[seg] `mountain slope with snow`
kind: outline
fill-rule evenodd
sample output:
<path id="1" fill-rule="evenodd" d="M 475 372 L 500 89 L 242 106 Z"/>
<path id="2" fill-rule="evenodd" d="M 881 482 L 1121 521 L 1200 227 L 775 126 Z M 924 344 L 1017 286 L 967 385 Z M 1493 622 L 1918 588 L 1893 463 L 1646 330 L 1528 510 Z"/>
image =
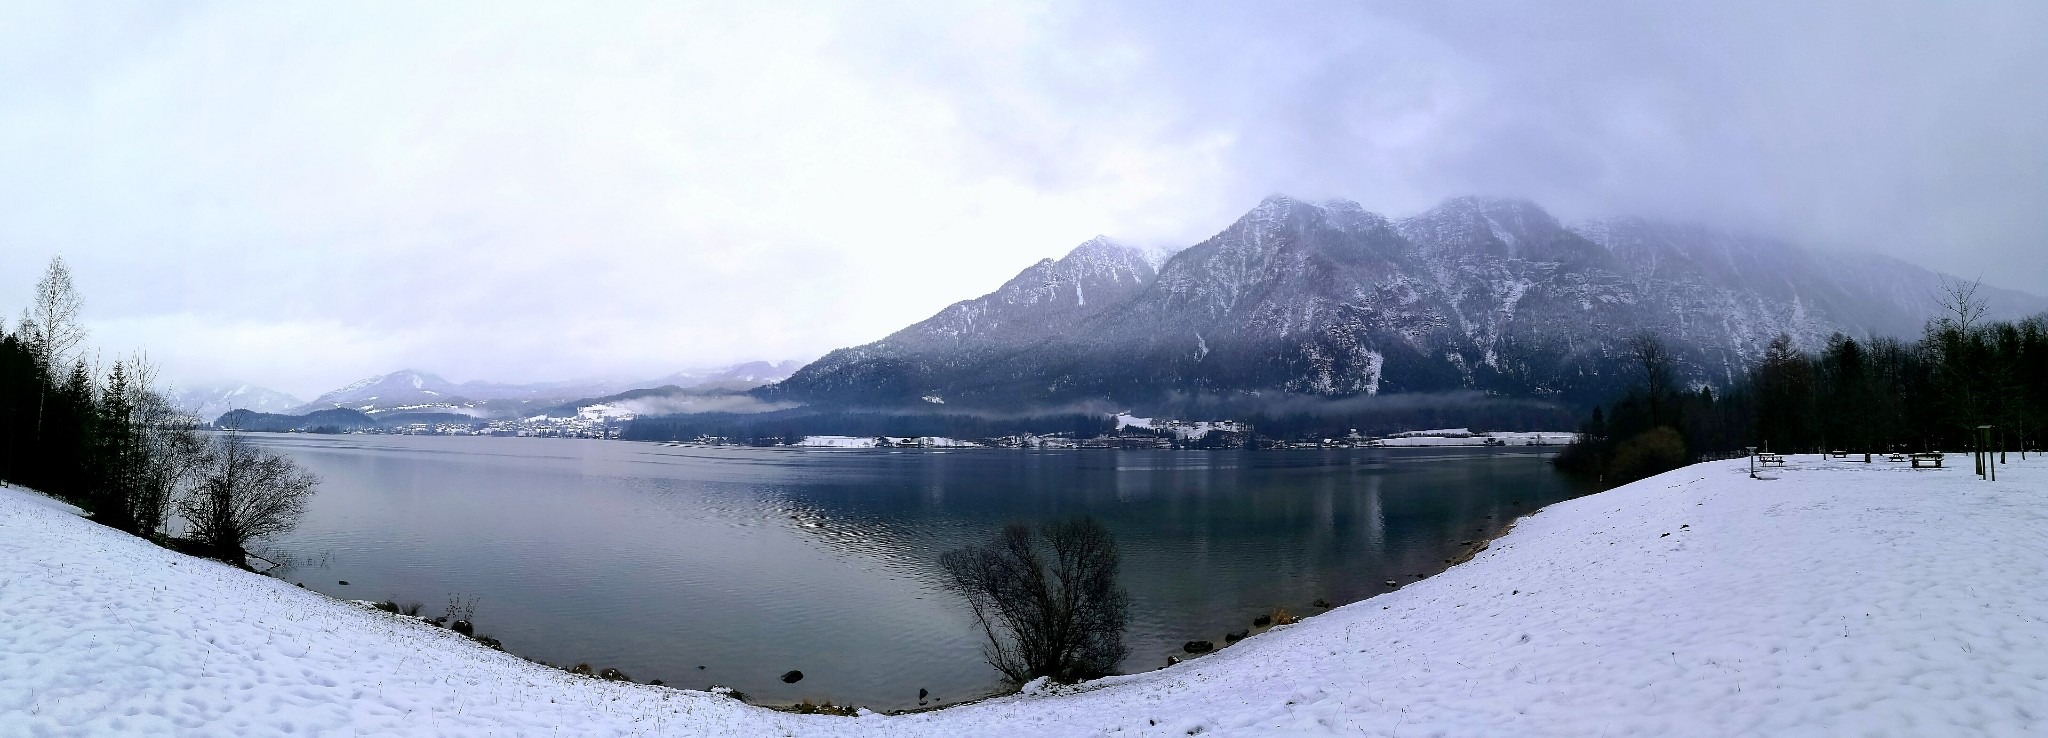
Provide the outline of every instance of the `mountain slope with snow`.
<path id="1" fill-rule="evenodd" d="M 1455 198 L 1425 213 L 1394 221 L 1342 200 L 1317 204 L 1275 195 L 1218 234 L 1167 259 L 1155 273 L 1124 260 L 1080 259 L 1096 241 L 1061 260 L 1034 265 L 995 293 L 960 303 L 878 342 L 829 353 L 774 389 L 789 400 L 847 404 L 911 405 L 928 396 L 956 405 L 1010 407 L 1094 401 L 1139 407 L 1186 398 L 1282 393 L 1328 398 L 1468 390 L 1506 396 L 1591 401 L 1607 399 L 1625 380 L 1620 345 L 1630 336 L 1653 330 L 1671 342 L 1688 380 L 1724 383 L 1750 364 L 1779 332 L 1813 348 L 1831 333 L 1911 335 L 1933 315 L 1941 275 L 1888 258 L 1815 253 L 1778 241 L 1628 218 L 1567 227 L 1529 201 Z M 2012 317 L 2048 310 L 2048 299 L 1987 288 L 1994 314 Z"/>
<path id="2" fill-rule="evenodd" d="M 31 735 L 289 734 L 321 731 L 385 735 L 1201 736 L 1326 734 L 1519 736 L 1924 735 L 2030 735 L 2048 731 L 2048 618 L 2048 515 L 2038 501 L 2048 490 L 2048 462 L 2037 458 L 2001 468 L 1998 483 L 1978 481 L 1963 462 L 1941 470 L 1797 458 L 1762 481 L 1748 478 L 1743 460 L 1696 465 L 1539 511 L 1471 560 L 1427 580 L 1262 633 L 1178 666 L 913 715 L 842 718 L 774 712 L 710 694 L 578 677 L 483 648 L 448 631 L 159 548 L 88 522 L 32 493 L 0 488 L 0 733 Z"/>
<path id="3" fill-rule="evenodd" d="M 880 396 L 894 400 L 944 398 L 948 392 L 926 390 L 961 383 L 963 377 L 1008 360 L 1020 346 L 1051 340 L 1081 328 L 1085 321 L 1134 298 L 1156 279 L 1160 254 L 1097 237 L 1081 244 L 1059 260 L 1042 259 L 988 295 L 955 303 L 936 314 L 869 345 L 837 350 L 798 370 L 782 384 L 804 396 L 836 396 L 852 399 Z"/>

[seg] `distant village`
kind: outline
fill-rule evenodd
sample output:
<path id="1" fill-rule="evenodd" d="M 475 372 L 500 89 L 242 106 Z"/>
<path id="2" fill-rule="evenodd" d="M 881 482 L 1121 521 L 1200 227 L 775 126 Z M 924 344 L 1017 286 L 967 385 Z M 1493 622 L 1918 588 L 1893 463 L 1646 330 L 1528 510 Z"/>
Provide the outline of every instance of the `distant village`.
<path id="1" fill-rule="evenodd" d="M 634 415 L 607 405 L 595 405 L 580 408 L 577 416 L 561 417 L 541 415 L 517 419 L 394 423 L 378 428 L 349 431 L 353 434 L 471 436 L 604 439 L 618 439 Z"/>
<path id="2" fill-rule="evenodd" d="M 963 440 L 939 436 L 872 436 L 808 435 L 797 438 L 734 438 L 708 435 L 661 442 L 669 446 L 769 446 L 854 449 L 858 448 L 1167 449 L 1263 449 L 1500 446 L 1559 446 L 1571 443 L 1578 435 L 1571 432 L 1475 432 L 1465 428 L 1418 430 L 1371 436 L 1353 430 L 1342 436 L 1308 440 L 1281 440 L 1256 437 L 1250 424 L 1239 420 L 1198 421 L 1117 414 L 1115 430 L 1086 438 L 1070 433 L 1026 434 Z M 380 428 L 350 431 L 361 434 L 620 439 L 635 415 L 613 406 L 597 405 L 580 408 L 576 416 L 562 417 L 546 415 L 491 421 L 394 423 Z"/>
<path id="3" fill-rule="evenodd" d="M 1380 448 L 1413 447 L 1550 446 L 1567 445 L 1578 437 L 1573 432 L 1476 432 L 1462 428 L 1409 431 L 1378 437 L 1363 436 L 1354 431 L 1344 437 L 1306 441 L 1283 441 L 1254 438 L 1249 425 L 1241 421 L 1187 421 L 1152 418 L 1147 424 L 1120 424 L 1116 432 L 1088 438 L 1077 438 L 1067 434 L 1038 435 L 1024 434 L 974 441 L 937 437 L 905 437 L 805 436 L 796 446 L 819 448 L 954 448 L 977 447 L 1051 449 L 1084 448 L 1163 449 L 1186 448 Z M 717 444 L 725 440 L 706 437 L 692 442 Z"/>

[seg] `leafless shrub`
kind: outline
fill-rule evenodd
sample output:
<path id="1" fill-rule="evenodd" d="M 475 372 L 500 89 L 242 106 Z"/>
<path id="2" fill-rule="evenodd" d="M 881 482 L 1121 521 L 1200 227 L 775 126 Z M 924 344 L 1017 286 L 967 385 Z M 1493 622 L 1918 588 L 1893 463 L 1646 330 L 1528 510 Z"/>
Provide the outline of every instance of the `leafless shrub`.
<path id="1" fill-rule="evenodd" d="M 443 617 L 451 622 L 458 621 L 472 621 L 478 602 L 477 598 L 463 595 L 459 594 L 451 594 L 448 602 L 444 610 Z"/>
<path id="2" fill-rule="evenodd" d="M 288 531 L 296 524 L 319 480 L 286 457 L 252 446 L 240 433 L 230 432 L 212 437 L 198 462 L 198 483 L 178 502 L 179 511 L 189 526 L 190 536 L 218 557 L 233 564 L 245 566 L 245 545 L 253 539 Z"/>
<path id="3" fill-rule="evenodd" d="M 1036 533 L 1026 524 L 1007 525 L 990 543 L 953 550 L 943 555 L 940 561 L 948 576 L 947 587 L 966 598 L 987 639 L 983 652 L 989 663 L 1017 683 L 1043 676 L 1068 683 L 1111 673 L 1127 652 L 1121 640 L 1127 617 L 1129 597 L 1116 581 L 1121 558 L 1111 532 L 1092 518 L 1079 517 L 1043 525 Z"/>

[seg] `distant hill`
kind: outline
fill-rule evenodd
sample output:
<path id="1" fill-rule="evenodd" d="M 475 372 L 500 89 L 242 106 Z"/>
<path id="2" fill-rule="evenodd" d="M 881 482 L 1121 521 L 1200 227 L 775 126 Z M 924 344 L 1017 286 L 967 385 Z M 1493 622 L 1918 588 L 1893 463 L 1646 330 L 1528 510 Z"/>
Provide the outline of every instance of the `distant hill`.
<path id="1" fill-rule="evenodd" d="M 345 408 L 334 408 L 301 415 L 262 413 L 246 410 L 234 410 L 222 415 L 213 422 L 216 427 L 262 432 L 313 431 L 328 432 L 342 432 L 380 428 L 377 420 L 362 412 Z"/>

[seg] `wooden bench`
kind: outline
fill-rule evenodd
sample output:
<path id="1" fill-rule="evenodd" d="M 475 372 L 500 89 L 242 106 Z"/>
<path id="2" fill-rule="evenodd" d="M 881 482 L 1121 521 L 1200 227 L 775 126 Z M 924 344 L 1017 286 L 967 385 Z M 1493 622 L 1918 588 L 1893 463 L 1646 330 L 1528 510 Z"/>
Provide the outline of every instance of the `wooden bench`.
<path id="1" fill-rule="evenodd" d="M 1916 453 L 1911 455 L 1911 466 L 1914 468 L 1921 468 L 1923 464 L 1930 465 L 1936 468 L 1942 468 L 1943 453 Z"/>

